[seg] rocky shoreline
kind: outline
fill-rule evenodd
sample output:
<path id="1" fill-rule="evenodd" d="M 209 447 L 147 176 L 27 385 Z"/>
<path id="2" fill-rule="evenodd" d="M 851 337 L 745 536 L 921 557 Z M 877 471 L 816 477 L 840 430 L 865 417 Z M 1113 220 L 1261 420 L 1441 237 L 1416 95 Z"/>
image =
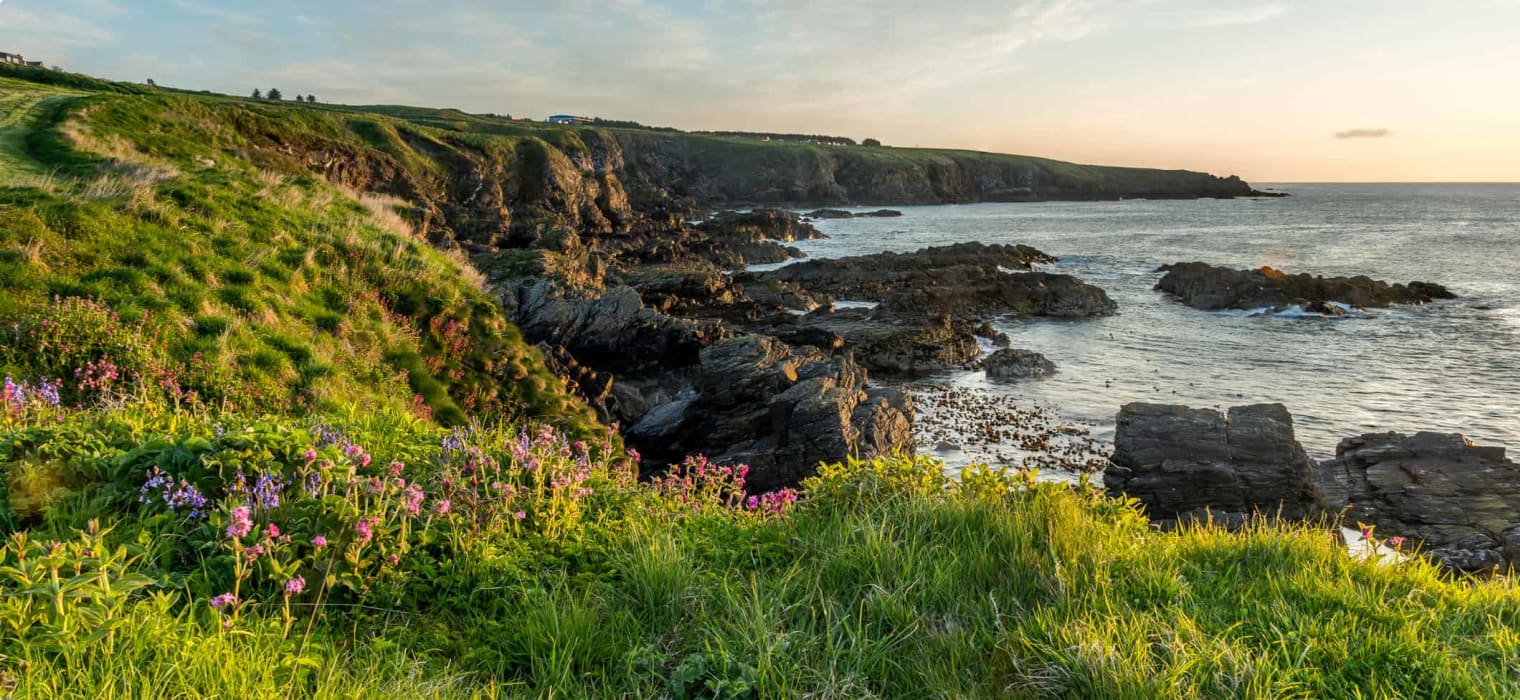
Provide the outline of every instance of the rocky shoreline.
<path id="1" fill-rule="evenodd" d="M 923 379 L 951 371 L 982 369 L 993 382 L 1037 381 L 1058 369 L 1043 356 L 1014 348 L 989 322 L 1009 318 L 1089 319 L 1114 314 L 1118 307 L 1105 291 L 1074 277 L 1036 269 L 1057 259 L 1029 246 L 966 243 L 824 260 L 807 260 L 791 243 L 825 237 L 803 216 L 781 209 L 699 215 L 689 209 L 585 238 L 567 230 L 541 232 L 532 248 L 499 250 L 478 257 L 496 294 L 526 337 L 539 344 L 550 364 L 641 452 L 649 474 L 699 452 L 719 462 L 749 464 L 752 489 L 765 490 L 795 485 L 823 462 L 919 451 L 950 459 L 973 451 L 1015 468 L 1070 474 L 1103 471 L 1109 492 L 1136 497 L 1162 527 L 1207 518 L 1238 527 L 1260 516 L 1310 522 L 1367 522 L 1384 534 L 1410 539 L 1430 558 L 1455 571 L 1489 571 L 1520 558 L 1520 469 L 1497 448 L 1477 448 L 1459 435 L 1365 435 L 1343 441 L 1334 460 L 1315 462 L 1295 440 L 1291 417 L 1281 405 L 1236 407 L 1225 412 L 1133 403 L 1120 411 L 1112 451 L 1085 426 L 1062 421 L 1054 412 Z M 1182 263 L 1165 266 L 1157 289 L 1186 305 L 1209 310 L 1301 307 L 1335 312 L 1453 298 L 1452 292 L 1434 283 L 1389 284 L 1364 277 L 1322 277 Z M 749 265 L 790 262 L 774 270 L 750 271 Z"/>
<path id="2" fill-rule="evenodd" d="M 1118 415 L 1113 458 L 1103 474 L 1108 492 L 1140 499 L 1150 517 L 1163 527 L 1208 520 L 1237 528 L 1255 519 L 1284 520 L 1354 528 L 1385 542 L 1394 539 L 1451 571 L 1474 573 L 1501 571 L 1520 563 L 1520 465 L 1507 458 L 1503 447 L 1479 446 L 1457 433 L 1370 433 L 1341 440 L 1332 459 L 1315 462 L 1295 439 L 1292 417 L 1281 403 L 1232 407 L 1226 411 L 1134 402 L 1123 407 Z"/>
<path id="3" fill-rule="evenodd" d="M 707 215 L 677 214 L 642 231 L 582 238 L 568 231 L 542 236 L 536 249 L 493 252 L 482 266 L 513 321 L 606 420 L 624 426 L 625 440 L 644 455 L 646 468 L 656 471 L 693 453 L 751 465 L 751 485 L 758 490 L 794 485 L 821 462 L 915 451 L 916 405 L 903 383 L 929 374 L 970 367 L 981 355 L 980 335 L 995 344 L 1008 344 L 987 322 L 1004 317 L 1091 318 L 1115 313 L 1117 306 L 1103 290 L 1070 276 L 1033 269 L 1056 259 L 1028 246 L 967 243 L 827 260 L 805 260 L 766 272 L 745 271 L 749 265 L 801 257 L 788 243 L 824 236 L 801 216 L 784 210 L 762 209 Z M 1006 354 L 995 356 L 993 373 L 1003 373 Z M 1023 369 L 1028 377 L 1046 370 L 1037 362 Z"/>

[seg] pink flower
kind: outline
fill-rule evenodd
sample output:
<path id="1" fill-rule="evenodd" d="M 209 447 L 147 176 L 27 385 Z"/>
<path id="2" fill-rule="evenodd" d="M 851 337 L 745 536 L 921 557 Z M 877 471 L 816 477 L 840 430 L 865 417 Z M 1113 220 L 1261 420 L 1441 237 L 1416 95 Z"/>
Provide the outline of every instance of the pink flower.
<path id="1" fill-rule="evenodd" d="M 254 561 L 256 560 L 265 553 L 265 548 L 261 545 L 254 545 L 245 549 L 245 555 L 249 561 Z"/>
<path id="2" fill-rule="evenodd" d="M 399 476 L 402 472 L 404 468 L 404 464 L 399 461 L 393 461 L 390 465 L 390 471 L 393 476 Z"/>
<path id="3" fill-rule="evenodd" d="M 315 461 L 317 457 L 317 452 L 313 449 L 307 449 L 303 454 L 305 460 L 309 463 Z"/>
<path id="4" fill-rule="evenodd" d="M 328 544 L 327 537 L 319 535 L 312 538 L 312 544 L 316 549 L 320 549 L 324 547 Z"/>
<path id="5" fill-rule="evenodd" d="M 359 536 L 360 543 L 366 543 L 372 539 L 374 525 L 378 523 L 378 517 L 370 516 L 359 520 L 355 525 L 355 529 Z"/>
<path id="6" fill-rule="evenodd" d="M 1395 536 L 1388 539 L 1387 542 L 1391 547 L 1397 548 L 1401 547 L 1404 542 L 1405 542 L 1405 538 L 1401 536 Z"/>
<path id="7" fill-rule="evenodd" d="M 440 515 L 449 513 L 451 509 L 451 502 L 447 499 L 440 499 L 435 504 L 435 512 Z"/>
<path id="8" fill-rule="evenodd" d="M 388 556 L 388 562 L 393 566 L 399 564 L 399 556 L 393 553 Z"/>
<path id="9" fill-rule="evenodd" d="M 285 596 L 299 595 L 304 590 L 305 582 L 304 577 L 298 576 L 287 581 L 285 588 Z"/>
<path id="10" fill-rule="evenodd" d="M 521 510 L 514 513 L 514 518 L 520 521 L 526 518 L 527 514 Z"/>
<path id="11" fill-rule="evenodd" d="M 371 455 L 365 454 L 360 457 L 360 462 L 361 466 L 367 466 L 371 463 L 372 459 Z"/>
<path id="12" fill-rule="evenodd" d="M 213 598 L 210 602 L 211 607 L 215 609 L 220 610 L 226 607 L 236 607 L 240 601 L 234 594 L 227 592 L 219 595 Z"/>
<path id="13" fill-rule="evenodd" d="M 276 524 L 270 523 L 266 526 L 265 535 L 271 539 L 277 539 L 280 535 L 280 531 Z"/>
<path id="14" fill-rule="evenodd" d="M 1360 532 L 1362 540 L 1371 539 L 1373 530 L 1370 528 L 1363 527 Z"/>
<path id="15" fill-rule="evenodd" d="M 420 508 L 424 498 L 424 494 L 420 487 L 415 484 L 408 487 L 403 496 L 404 507 L 411 515 L 416 515 L 420 512 Z"/>
<path id="16" fill-rule="evenodd" d="M 248 534 L 252 530 L 252 525 L 250 509 L 246 506 L 240 506 L 233 509 L 231 513 L 231 521 L 226 530 L 226 535 L 230 538 L 239 538 Z"/>

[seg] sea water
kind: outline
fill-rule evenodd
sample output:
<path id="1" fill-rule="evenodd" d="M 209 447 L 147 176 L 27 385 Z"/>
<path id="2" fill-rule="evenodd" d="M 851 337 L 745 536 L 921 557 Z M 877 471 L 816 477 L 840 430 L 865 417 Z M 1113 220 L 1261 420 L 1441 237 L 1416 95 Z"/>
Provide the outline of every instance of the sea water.
<path id="1" fill-rule="evenodd" d="M 1120 306 L 1114 317 L 1083 320 L 1005 320 L 996 324 L 1018 347 L 1042 352 L 1060 367 L 1054 376 L 1009 385 L 990 384 L 979 371 L 956 371 L 932 380 L 1057 412 L 1064 419 L 1088 423 L 1099 437 L 1111 436 L 1114 417 L 1122 403 L 1141 401 L 1216 407 L 1281 401 L 1294 416 L 1299 439 L 1315 456 L 1328 457 L 1341 439 L 1373 431 L 1458 431 L 1481 443 L 1520 446 L 1520 185 L 1285 184 L 1268 186 L 1292 196 L 1278 199 L 1063 202 L 901 207 L 903 217 L 824 220 L 815 224 L 831 238 L 795 244 L 814 258 L 900 251 L 964 241 L 1028 244 L 1062 259 L 1049 270 L 1071 274 L 1105 289 Z M 1350 318 L 1327 319 L 1311 315 L 1199 311 L 1154 292 L 1160 264 L 1194 260 L 1240 268 L 1268 265 L 1294 274 L 1365 275 L 1390 282 L 1429 281 L 1444 284 L 1461 298 L 1425 306 L 1370 310 Z M 956 461 L 976 460 L 975 452 Z"/>

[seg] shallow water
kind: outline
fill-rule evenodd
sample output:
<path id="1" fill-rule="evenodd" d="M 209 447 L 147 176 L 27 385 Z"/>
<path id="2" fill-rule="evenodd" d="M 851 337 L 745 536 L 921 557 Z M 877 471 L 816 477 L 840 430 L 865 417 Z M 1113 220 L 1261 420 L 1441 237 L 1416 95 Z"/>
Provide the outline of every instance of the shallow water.
<path id="1" fill-rule="evenodd" d="M 1121 306 L 1114 318 L 1078 321 L 1012 321 L 999 324 L 1016 346 L 1043 352 L 1061 368 L 1055 376 L 1008 387 L 987 384 L 979 372 L 957 372 L 940 380 L 1031 405 L 1051 406 L 1067 419 L 1093 423 L 1095 435 L 1111 435 L 1114 413 L 1126 401 L 1147 401 L 1220 407 L 1266 401 L 1285 403 L 1295 417 L 1300 441 L 1316 456 L 1331 455 L 1339 439 L 1371 431 L 1457 431 L 1483 443 L 1520 445 L 1520 185 L 1280 185 L 1293 197 L 1278 199 L 1026 203 L 906 207 L 902 217 L 817 221 L 831 239 L 796 243 L 813 257 L 836 257 L 965 241 L 1025 243 L 1062 258 L 1052 271 L 1068 272 L 1104 288 Z M 1367 276 L 1392 282 L 1435 281 L 1446 285 L 1462 298 L 1429 306 L 1370 311 L 1365 317 L 1338 320 L 1203 312 L 1169 301 L 1152 290 L 1160 264 L 1193 260 L 1238 267 L 1269 265 L 1294 273 Z M 951 457 L 957 463 L 981 458 L 968 453 Z"/>

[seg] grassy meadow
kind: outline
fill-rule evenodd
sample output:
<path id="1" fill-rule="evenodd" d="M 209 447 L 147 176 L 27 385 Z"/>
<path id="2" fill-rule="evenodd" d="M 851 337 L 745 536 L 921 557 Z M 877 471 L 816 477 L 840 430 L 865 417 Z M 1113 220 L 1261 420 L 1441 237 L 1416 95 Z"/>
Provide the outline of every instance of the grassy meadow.
<path id="1" fill-rule="evenodd" d="M 951 481 L 936 461 L 912 456 L 830 465 L 796 491 L 748 495 L 743 467 L 693 459 L 652 482 L 636 479 L 638 458 L 543 366 L 462 255 L 428 245 L 397 198 L 346 189 L 270 152 L 270 143 L 313 143 L 359 155 L 423 188 L 437 182 L 437 163 L 407 146 L 444 128 L 390 115 L 314 105 L 261 104 L 54 75 L 44 85 L 7 72 L 0 80 L 0 649 L 0 696 L 23 698 L 251 697 L 860 698 L 1492 698 L 1520 696 L 1520 594 L 1510 580 L 1452 580 L 1418 559 L 1390 567 L 1352 559 L 1331 532 L 1306 526 L 1154 531 L 1135 503 L 989 466 Z M 483 151 L 519 148 L 518 138 L 573 149 L 581 137 L 566 128 L 559 136 L 464 133 Z"/>

